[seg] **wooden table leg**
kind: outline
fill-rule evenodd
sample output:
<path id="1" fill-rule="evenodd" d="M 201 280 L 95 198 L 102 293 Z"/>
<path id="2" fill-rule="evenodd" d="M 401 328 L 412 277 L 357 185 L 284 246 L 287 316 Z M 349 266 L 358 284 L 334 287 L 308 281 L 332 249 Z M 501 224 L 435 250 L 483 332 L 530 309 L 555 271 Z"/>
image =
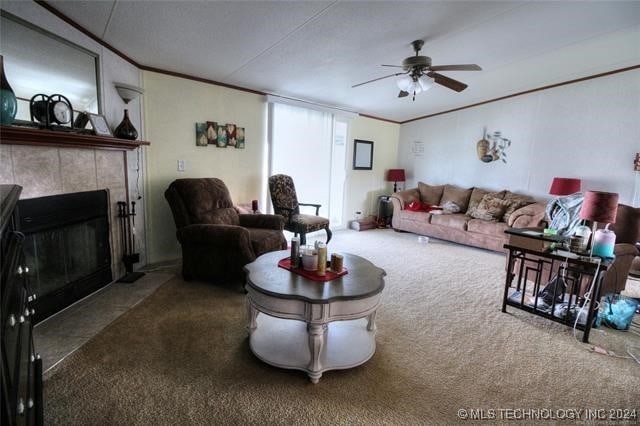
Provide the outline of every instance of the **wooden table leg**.
<path id="1" fill-rule="evenodd" d="M 320 357 L 324 344 L 325 335 L 327 328 L 327 324 L 308 324 L 307 329 L 309 337 L 309 346 L 311 358 L 308 367 L 308 369 L 312 371 L 308 373 L 312 383 L 317 384 L 322 375 L 321 368 L 322 370 L 322 365 L 320 361 Z"/>

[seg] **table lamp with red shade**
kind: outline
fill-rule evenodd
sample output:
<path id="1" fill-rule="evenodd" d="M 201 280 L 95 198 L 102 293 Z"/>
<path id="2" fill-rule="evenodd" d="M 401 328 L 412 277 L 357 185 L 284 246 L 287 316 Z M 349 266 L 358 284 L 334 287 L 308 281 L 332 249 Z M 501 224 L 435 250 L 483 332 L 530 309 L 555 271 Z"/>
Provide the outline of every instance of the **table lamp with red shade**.
<path id="1" fill-rule="evenodd" d="M 583 219 L 593 221 L 593 228 L 595 230 L 598 222 L 607 224 L 604 229 L 600 229 L 596 231 L 591 245 L 591 256 L 595 255 L 602 257 L 613 257 L 613 252 L 616 236 L 614 232 L 608 229 L 610 223 L 615 223 L 616 219 L 618 203 L 618 194 L 616 193 L 597 191 L 587 191 L 580 211 L 580 218 Z"/>
<path id="2" fill-rule="evenodd" d="M 405 180 L 405 170 L 403 169 L 389 169 L 387 173 L 386 180 L 387 181 L 391 182 L 392 180 L 394 183 L 394 193 L 397 192 L 397 182 L 404 182 Z"/>
<path id="3" fill-rule="evenodd" d="M 580 191 L 581 187 L 581 180 L 576 178 L 568 178 L 554 177 L 549 191 L 550 195 L 564 196 L 572 194 Z"/>
<path id="4" fill-rule="evenodd" d="M 550 220 L 549 227 L 544 230 L 545 235 L 555 235 L 558 233 L 566 233 L 575 226 L 574 222 L 577 221 L 576 212 L 568 218 L 569 209 L 567 207 L 571 206 L 574 212 L 573 208 L 579 207 L 579 202 L 578 195 L 572 195 L 580 192 L 581 186 L 581 180 L 576 178 L 572 178 L 554 177 L 548 193 L 557 197 L 547 203 L 546 213 Z"/>

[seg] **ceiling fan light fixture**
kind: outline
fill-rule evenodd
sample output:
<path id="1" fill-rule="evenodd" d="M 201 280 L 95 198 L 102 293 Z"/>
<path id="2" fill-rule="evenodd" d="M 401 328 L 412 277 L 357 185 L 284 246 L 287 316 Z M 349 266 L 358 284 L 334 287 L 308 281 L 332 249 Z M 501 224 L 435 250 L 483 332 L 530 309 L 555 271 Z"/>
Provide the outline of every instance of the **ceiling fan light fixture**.
<path id="1" fill-rule="evenodd" d="M 395 82 L 400 90 L 409 92 L 411 87 L 413 83 L 413 79 L 408 75 L 405 75 L 401 77 Z"/>
<path id="2" fill-rule="evenodd" d="M 418 84 L 416 85 L 420 87 L 422 91 L 426 91 L 430 89 L 435 83 L 435 79 L 430 77 L 426 75 L 422 75 L 418 80 Z"/>

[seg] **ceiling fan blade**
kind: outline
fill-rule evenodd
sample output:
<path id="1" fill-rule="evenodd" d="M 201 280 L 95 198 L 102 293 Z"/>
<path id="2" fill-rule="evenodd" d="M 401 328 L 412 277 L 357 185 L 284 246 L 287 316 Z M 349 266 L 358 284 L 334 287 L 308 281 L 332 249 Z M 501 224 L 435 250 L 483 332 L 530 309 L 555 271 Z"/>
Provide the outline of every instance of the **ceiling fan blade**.
<path id="1" fill-rule="evenodd" d="M 436 71 L 479 71 L 483 69 L 475 64 L 460 64 L 458 65 L 447 65 L 431 66 L 429 70 Z"/>
<path id="2" fill-rule="evenodd" d="M 464 90 L 469 86 L 461 82 L 445 76 L 434 72 L 430 72 L 426 74 L 430 77 L 434 78 L 435 83 L 442 85 L 455 91 L 460 92 Z"/>
<path id="3" fill-rule="evenodd" d="M 400 73 L 396 73 L 381 77 L 377 78 L 367 81 L 354 85 L 351 87 L 354 88 L 363 85 L 373 82 L 391 77 L 407 74 L 409 72 L 402 72 Z"/>
<path id="4" fill-rule="evenodd" d="M 404 68 L 404 66 L 400 65 L 395 65 L 383 64 L 380 66 L 387 67 L 391 67 Z"/>
<path id="5" fill-rule="evenodd" d="M 398 95 L 398 98 L 407 97 L 409 94 L 409 92 L 401 90 L 400 91 Z"/>

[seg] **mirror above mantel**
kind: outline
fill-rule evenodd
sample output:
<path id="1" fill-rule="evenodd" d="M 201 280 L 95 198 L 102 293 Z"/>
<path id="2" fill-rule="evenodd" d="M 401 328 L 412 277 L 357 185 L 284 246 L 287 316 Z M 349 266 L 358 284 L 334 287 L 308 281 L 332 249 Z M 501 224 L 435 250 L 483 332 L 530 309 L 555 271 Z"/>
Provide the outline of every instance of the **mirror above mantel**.
<path id="1" fill-rule="evenodd" d="M 30 120 L 29 101 L 33 95 L 42 93 L 46 95 L 61 94 L 69 99 L 75 111 L 80 112 L 86 111 L 100 114 L 100 103 L 98 55 L 8 13 L 0 9 L 0 53 L 4 58 L 5 74 L 18 99 L 18 111 L 16 120 Z"/>

